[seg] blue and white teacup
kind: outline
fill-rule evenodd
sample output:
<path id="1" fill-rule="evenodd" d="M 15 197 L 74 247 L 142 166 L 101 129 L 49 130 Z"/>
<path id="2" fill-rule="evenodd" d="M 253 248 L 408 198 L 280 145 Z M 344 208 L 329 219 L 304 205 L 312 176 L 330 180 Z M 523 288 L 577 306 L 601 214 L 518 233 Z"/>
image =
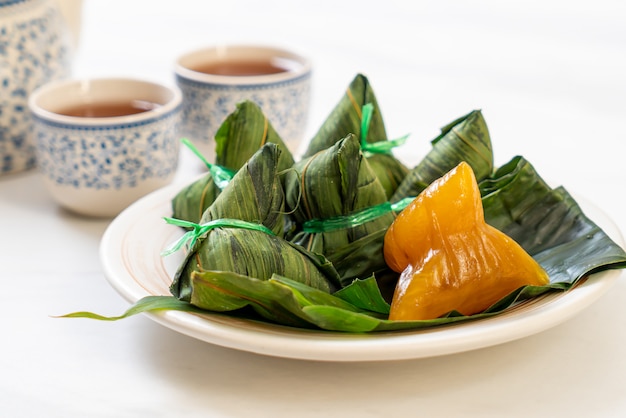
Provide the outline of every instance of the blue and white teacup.
<path id="1" fill-rule="evenodd" d="M 207 156 L 215 155 L 214 135 L 226 117 L 234 111 L 238 102 L 250 100 L 258 104 L 273 127 L 292 152 L 296 152 L 305 133 L 309 114 L 311 81 L 311 62 L 306 58 L 288 50 L 267 46 L 237 45 L 211 47 L 187 53 L 177 60 L 175 69 L 176 81 L 183 94 L 183 109 L 181 133 L 188 138 Z"/>
<path id="2" fill-rule="evenodd" d="M 178 127 L 182 105 L 182 95 L 179 89 L 141 80 L 112 78 L 110 79 L 72 80 L 49 83 L 34 91 L 29 100 L 29 106 L 34 122 L 37 165 L 52 196 L 60 205 L 74 212 L 89 216 L 100 217 L 113 217 L 137 199 L 172 182 L 178 166 L 179 142 Z"/>

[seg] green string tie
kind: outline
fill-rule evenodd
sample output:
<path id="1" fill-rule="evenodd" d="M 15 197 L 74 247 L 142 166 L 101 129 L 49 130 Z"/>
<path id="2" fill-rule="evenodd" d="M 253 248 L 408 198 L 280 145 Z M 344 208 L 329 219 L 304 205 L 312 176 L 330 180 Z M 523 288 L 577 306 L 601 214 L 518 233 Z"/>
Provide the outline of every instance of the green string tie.
<path id="1" fill-rule="evenodd" d="M 194 154 L 200 158 L 207 167 L 211 175 L 214 182 L 219 189 L 224 189 L 228 184 L 235 174 L 235 172 L 227 168 L 218 165 L 212 164 L 206 160 L 206 159 L 202 154 L 193 144 L 190 140 L 186 138 L 182 138 L 181 142 L 189 148 Z"/>
<path id="2" fill-rule="evenodd" d="M 307 221 L 303 223 L 303 231 L 307 233 L 317 233 L 328 232 L 343 229 L 351 228 L 362 225 L 390 212 L 400 212 L 410 204 L 414 199 L 414 197 L 407 197 L 395 203 L 385 202 L 381 204 L 370 207 L 350 215 L 339 216 L 326 219 L 315 219 Z"/>
<path id="3" fill-rule="evenodd" d="M 373 154 L 390 154 L 392 149 L 405 143 L 410 134 L 408 134 L 393 140 L 386 140 L 371 143 L 367 142 L 367 137 L 374 108 L 372 104 L 368 103 L 362 107 L 361 136 L 361 148 L 367 157 Z"/>
<path id="4" fill-rule="evenodd" d="M 174 218 L 164 217 L 164 220 L 169 224 L 182 227 L 189 229 L 183 236 L 173 243 L 167 248 L 160 253 L 163 257 L 175 253 L 184 246 L 188 248 L 193 248 L 198 239 L 213 229 L 222 227 L 229 228 L 236 228 L 260 231 L 271 235 L 275 235 L 272 230 L 261 224 L 254 223 L 236 219 L 228 219 L 226 218 L 214 220 L 203 224 L 198 224 L 188 221 Z"/>

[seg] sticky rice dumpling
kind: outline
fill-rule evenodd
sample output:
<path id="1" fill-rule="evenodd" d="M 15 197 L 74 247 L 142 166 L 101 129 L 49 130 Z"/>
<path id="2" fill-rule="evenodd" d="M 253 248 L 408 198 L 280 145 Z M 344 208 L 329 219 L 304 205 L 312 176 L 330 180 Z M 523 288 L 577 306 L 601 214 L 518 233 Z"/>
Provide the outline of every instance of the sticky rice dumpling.
<path id="1" fill-rule="evenodd" d="M 392 196 L 390 200 L 396 202 L 408 197 L 415 197 L 430 184 L 464 161 L 472 168 L 478 181 L 492 174 L 494 164 L 492 146 L 489 132 L 484 118 L 480 110 L 474 110 L 468 114 L 455 120 L 442 128 L 440 135 L 431 141 L 432 148 L 424 158 L 408 173 Z"/>
<path id="2" fill-rule="evenodd" d="M 254 153 L 267 143 L 276 144 L 280 152 L 277 168 L 278 172 L 291 167 L 294 162 L 293 156 L 266 116 L 257 104 L 248 99 L 237 104 L 236 110 L 227 117 L 215 134 L 216 150 L 215 164 L 236 170 L 243 166 Z"/>
<path id="3" fill-rule="evenodd" d="M 383 117 L 373 89 L 367 78 L 359 73 L 352 81 L 343 96 L 325 120 L 310 142 L 304 156 L 306 158 L 333 145 L 334 143 L 352 133 L 362 142 L 369 143 L 374 143 L 388 140 Z M 389 198 L 409 171 L 407 167 L 394 157 L 390 151 L 381 153 L 367 153 L 366 157 L 371 167 L 383 186 Z M 371 105 L 373 109 L 367 131 L 362 133 L 363 109 L 364 105 Z M 361 138 L 363 133 L 367 138 Z"/>
<path id="4" fill-rule="evenodd" d="M 293 156 L 258 105 L 251 101 L 244 101 L 236 105 L 236 110 L 227 117 L 218 130 L 215 137 L 216 145 L 216 156 L 215 165 L 218 169 L 222 168 L 234 173 L 239 170 L 258 149 L 267 143 L 275 143 L 281 151 L 277 170 L 281 171 L 292 166 L 294 162 Z M 181 190 L 172 201 L 173 217 L 198 223 L 204 212 L 213 202 L 220 193 L 225 185 L 216 180 L 213 170 L 210 171 L 202 177 Z"/>
<path id="5" fill-rule="evenodd" d="M 333 281 L 337 284 L 337 274 L 332 266 L 324 257 L 311 254 L 283 239 L 285 216 L 284 195 L 278 174 L 280 162 L 280 150 L 276 144 L 266 144 L 241 168 L 222 192 L 205 212 L 200 222 L 201 225 L 214 221 L 222 222 L 223 225 L 210 230 L 196 240 L 176 274 L 170 289 L 173 295 L 183 300 L 189 300 L 191 296 L 191 273 L 196 272 L 212 271 L 230 272 L 263 280 L 269 279 L 273 274 L 279 274 L 328 292 L 334 287 Z M 256 229 L 230 226 L 228 219 L 240 220 L 255 225 L 263 225 L 270 233 Z"/>
<path id="6" fill-rule="evenodd" d="M 386 233 L 384 247 L 385 260 L 393 270 L 401 273 L 394 294 L 388 319 L 397 320 L 421 320 L 434 319 L 453 311 L 457 311 L 464 315 L 472 315 L 483 311 L 510 293 L 525 286 L 543 286 L 549 283 L 548 274 L 519 244 L 499 230 L 486 223 L 478 185 L 471 168 L 467 163 L 461 162 L 458 166 L 430 185 L 405 209 L 401 212 Z"/>
<path id="7" fill-rule="evenodd" d="M 354 215 L 362 211 L 387 202 L 386 194 L 379 180 L 362 154 L 359 142 L 354 134 L 350 134 L 329 148 L 299 162 L 294 165 L 294 170 L 287 172 L 285 178 L 285 189 L 287 209 L 292 215 L 297 224 L 304 225 L 313 221 L 323 221 L 339 217 Z M 342 278 L 342 282 L 349 282 L 355 277 L 360 278 L 386 268 L 382 255 L 382 240 L 384 232 L 394 219 L 393 212 L 385 212 L 374 219 L 364 223 L 351 222 L 349 226 L 328 230 L 324 227 L 311 229 L 303 228 L 290 240 L 310 251 L 323 254 L 334 263 Z M 358 261 L 347 262 L 345 257 L 348 253 L 353 257 L 364 252 L 368 253 Z"/>

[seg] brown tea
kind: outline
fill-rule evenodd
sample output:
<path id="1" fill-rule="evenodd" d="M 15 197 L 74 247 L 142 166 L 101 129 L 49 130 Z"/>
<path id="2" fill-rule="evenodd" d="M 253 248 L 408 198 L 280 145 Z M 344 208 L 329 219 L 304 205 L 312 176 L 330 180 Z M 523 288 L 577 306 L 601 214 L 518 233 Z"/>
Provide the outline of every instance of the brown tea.
<path id="1" fill-rule="evenodd" d="M 58 114 L 76 117 L 90 117 L 94 118 L 124 116 L 140 113 L 159 107 L 159 105 L 151 102 L 136 100 L 131 101 L 103 102 L 87 103 L 63 109 L 57 112 Z"/>
<path id="2" fill-rule="evenodd" d="M 275 74 L 290 71 L 287 66 L 280 65 L 280 62 L 275 62 L 272 60 L 229 60 L 225 61 L 218 61 L 199 65 L 193 68 L 194 71 L 215 75 L 238 76 L 245 76 L 264 75 Z"/>

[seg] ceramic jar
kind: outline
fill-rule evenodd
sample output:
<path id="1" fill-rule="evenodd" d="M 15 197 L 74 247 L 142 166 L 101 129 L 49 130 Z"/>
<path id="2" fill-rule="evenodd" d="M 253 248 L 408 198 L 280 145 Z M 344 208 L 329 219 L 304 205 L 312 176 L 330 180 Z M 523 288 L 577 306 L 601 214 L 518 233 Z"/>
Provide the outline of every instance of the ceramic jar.
<path id="1" fill-rule="evenodd" d="M 27 104 L 29 95 L 34 89 L 49 81 L 66 77 L 70 74 L 72 39 L 56 0 L 0 0 L 0 175 L 23 171 L 34 167 L 36 163 L 32 124 Z"/>

